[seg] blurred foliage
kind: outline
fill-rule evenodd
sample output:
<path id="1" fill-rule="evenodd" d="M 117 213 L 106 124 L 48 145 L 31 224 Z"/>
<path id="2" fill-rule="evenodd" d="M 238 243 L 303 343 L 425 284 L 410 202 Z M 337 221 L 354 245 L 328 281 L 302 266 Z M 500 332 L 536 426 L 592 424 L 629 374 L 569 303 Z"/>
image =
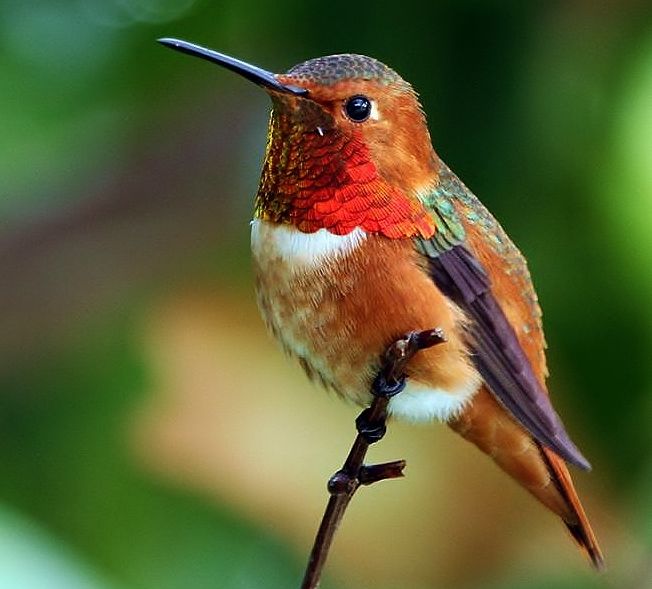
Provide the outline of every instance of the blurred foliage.
<path id="1" fill-rule="evenodd" d="M 592 491 L 598 494 L 596 520 L 614 573 L 601 580 L 577 567 L 553 567 L 542 553 L 536 574 L 522 574 L 524 561 L 510 543 L 510 527 L 491 529 L 493 543 L 521 565 L 496 564 L 486 572 L 478 555 L 462 554 L 445 586 L 507 588 L 647 587 L 652 543 L 651 429 L 652 283 L 652 157 L 652 9 L 645 1 L 545 3 L 450 1 L 374 4 L 190 0 L 62 0 L 58 2 L 4 0 L 0 5 L 0 262 L 3 277 L 0 290 L 0 542 L 14 558 L 0 559 L 0 587 L 264 588 L 297 586 L 305 551 L 298 551 L 286 531 L 259 522 L 246 508 L 227 499 L 218 481 L 211 492 L 199 489 L 187 472 L 172 482 L 138 455 L 138 419 L 164 372 L 150 361 L 143 335 L 156 307 L 188 287 L 250 301 L 252 285 L 248 270 L 247 224 L 264 145 L 268 98 L 233 75 L 161 48 L 153 41 L 160 36 L 184 37 L 278 71 L 318 54 L 357 52 L 375 56 L 398 70 L 420 92 L 437 151 L 497 216 L 528 257 L 545 313 L 553 396 L 573 434 L 593 462 Z M 409 586 L 431 586 L 443 577 L 434 570 Z M 276 440 L 257 440 L 261 462 Z M 250 307 L 229 302 L 228 315 L 248 314 Z M 251 363 L 284 362 L 270 344 L 269 356 Z M 343 566 L 333 574 L 345 588 L 350 575 Z M 343 451 L 333 447 L 330 463 L 339 463 Z M 33 582 L 16 576 L 32 566 Z M 383 579 L 369 578 L 369 586 L 381 587 Z M 228 365 L 215 380 L 230 378 Z M 360 554 L 350 554 L 351 570 Z"/>
<path id="2" fill-rule="evenodd" d="M 129 412 L 134 410 L 144 380 L 137 352 L 124 338 L 125 320 L 84 338 L 84 348 L 43 361 L 38 372 L 23 372 L 19 380 L 3 381 L 2 418 L 2 461 L 3 496 L 7 502 L 40 521 L 125 586 L 162 589 L 177 587 L 286 587 L 291 585 L 299 565 L 275 540 L 224 510 L 183 493 L 167 490 L 141 474 L 126 454 L 125 435 Z M 10 586 L 3 575 L 0 570 L 0 586 Z"/>

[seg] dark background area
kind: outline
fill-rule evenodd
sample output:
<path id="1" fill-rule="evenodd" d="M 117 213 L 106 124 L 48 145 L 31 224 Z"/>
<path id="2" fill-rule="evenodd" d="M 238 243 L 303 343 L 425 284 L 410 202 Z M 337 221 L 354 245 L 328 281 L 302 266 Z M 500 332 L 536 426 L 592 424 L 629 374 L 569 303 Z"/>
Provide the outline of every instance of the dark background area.
<path id="1" fill-rule="evenodd" d="M 354 410 L 315 390 L 268 339 L 254 309 L 247 228 L 264 148 L 269 103 L 264 93 L 230 73 L 160 47 L 154 39 L 170 35 L 203 44 L 278 72 L 317 55 L 351 52 L 371 55 L 392 66 L 419 91 L 438 153 L 492 211 L 527 256 L 544 311 L 553 399 L 595 471 L 576 477 L 606 552 L 609 572 L 599 578 L 588 569 L 558 524 L 483 458 L 442 428 L 391 427 L 392 438 L 373 452 L 408 458 L 408 478 L 359 493 L 336 543 L 326 587 L 560 588 L 650 587 L 652 538 L 651 373 L 652 367 L 652 10 L 647 2 L 408 2 L 388 4 L 138 0 L 4 2 L 0 4 L 0 584 L 9 588 L 269 588 L 297 586 L 325 498 L 324 481 L 341 460 L 352 437 Z"/>

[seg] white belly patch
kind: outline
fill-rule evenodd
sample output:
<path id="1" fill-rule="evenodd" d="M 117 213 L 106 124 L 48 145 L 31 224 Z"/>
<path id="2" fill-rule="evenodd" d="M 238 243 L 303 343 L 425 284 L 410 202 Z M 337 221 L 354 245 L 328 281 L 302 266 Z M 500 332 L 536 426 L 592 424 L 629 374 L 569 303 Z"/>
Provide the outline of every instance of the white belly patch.
<path id="1" fill-rule="evenodd" d="M 255 255 L 264 254 L 277 256 L 289 263 L 306 266 L 313 266 L 326 258 L 330 259 L 346 255 L 352 251 L 365 239 L 366 235 L 362 229 L 358 228 L 345 235 L 336 235 L 323 228 L 311 233 L 305 233 L 289 225 L 275 224 L 255 218 L 251 223 L 251 240 L 252 250 Z"/>
<path id="2" fill-rule="evenodd" d="M 421 383 L 408 380 L 405 389 L 400 393 L 389 400 L 388 413 L 398 419 L 413 422 L 426 422 L 435 420 L 446 421 L 459 415 L 478 389 L 480 385 L 480 379 L 472 379 L 461 388 L 452 392 L 441 389 L 430 387 Z"/>

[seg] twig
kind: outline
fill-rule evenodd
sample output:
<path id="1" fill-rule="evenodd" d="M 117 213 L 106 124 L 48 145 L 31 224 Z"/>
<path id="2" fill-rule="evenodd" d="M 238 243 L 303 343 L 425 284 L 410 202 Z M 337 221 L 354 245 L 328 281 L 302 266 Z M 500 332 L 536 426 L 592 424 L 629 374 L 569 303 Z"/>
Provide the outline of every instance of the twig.
<path id="1" fill-rule="evenodd" d="M 357 436 L 342 468 L 329 479 L 327 486 L 330 497 L 312 548 L 302 584 L 300 589 L 314 589 L 318 587 L 325 562 L 336 531 L 354 494 L 361 485 L 369 485 L 382 480 L 401 477 L 406 464 L 404 460 L 400 460 L 376 465 L 364 465 L 363 462 L 370 445 L 382 439 L 386 430 L 385 422 L 387 415 L 387 408 L 390 398 L 402 391 L 406 384 L 405 365 L 417 352 L 446 341 L 442 330 L 438 328 L 419 332 L 412 332 L 390 345 L 381 359 L 381 368 L 372 385 L 373 402 L 356 419 Z"/>

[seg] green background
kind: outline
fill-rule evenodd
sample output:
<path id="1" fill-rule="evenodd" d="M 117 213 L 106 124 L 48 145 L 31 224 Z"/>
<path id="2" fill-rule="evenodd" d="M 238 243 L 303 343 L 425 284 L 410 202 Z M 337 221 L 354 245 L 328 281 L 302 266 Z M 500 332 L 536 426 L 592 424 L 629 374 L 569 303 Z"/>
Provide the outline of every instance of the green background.
<path id="1" fill-rule="evenodd" d="M 651 586 L 652 484 L 650 371 L 652 364 L 652 10 L 647 2 L 485 2 L 317 3 L 278 1 L 64 0 L 58 2 L 2 0 L 0 12 L 0 547 L 0 588 L 296 588 L 306 552 L 218 492 L 199 492 L 181 473 L 173 482 L 139 459 L 136 415 L 150 401 L 161 378 L 142 336 L 159 306 L 189 289 L 231 301 L 228 313 L 252 314 L 247 226 L 264 148 L 268 99 L 262 92 L 233 75 L 159 46 L 154 39 L 170 35 L 198 42 L 278 72 L 317 55 L 348 52 L 369 54 L 391 65 L 419 90 L 437 151 L 499 219 L 528 258 L 544 311 L 552 389 L 567 423 L 595 467 L 588 483 L 600 498 L 593 509 L 611 572 L 598 578 L 578 559 L 570 567 L 547 562 L 527 577 L 512 568 L 509 549 L 502 563 L 484 571 L 477 554 L 460 554 L 460 574 L 423 576 L 418 587 L 558 588 Z M 508 531 L 496 520 L 487 541 L 500 545 Z M 274 440 L 260 438 L 258 460 L 274 450 Z M 246 348 L 237 351 L 254 367 L 266 363 Z M 333 469 L 342 458 L 348 438 L 330 454 Z M 344 566 L 336 574 L 341 589 L 352 585 Z M 368 574 L 369 587 L 399 587 Z M 271 343 L 265 351 L 281 365 L 284 361 Z M 562 551 L 574 550 L 558 529 Z M 279 426 L 288 407 L 278 405 Z"/>

